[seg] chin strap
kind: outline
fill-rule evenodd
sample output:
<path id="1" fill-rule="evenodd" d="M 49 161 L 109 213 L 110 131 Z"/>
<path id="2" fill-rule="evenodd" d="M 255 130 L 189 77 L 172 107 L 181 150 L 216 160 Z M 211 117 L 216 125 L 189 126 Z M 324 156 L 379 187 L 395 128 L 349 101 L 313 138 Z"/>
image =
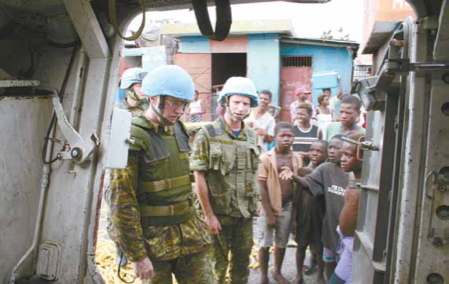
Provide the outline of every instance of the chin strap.
<path id="1" fill-rule="evenodd" d="M 164 117 L 162 115 L 160 109 L 159 110 L 152 104 L 150 104 L 150 107 L 153 112 L 157 115 L 160 121 L 160 124 L 163 126 L 171 126 L 175 124 L 173 123 Z"/>

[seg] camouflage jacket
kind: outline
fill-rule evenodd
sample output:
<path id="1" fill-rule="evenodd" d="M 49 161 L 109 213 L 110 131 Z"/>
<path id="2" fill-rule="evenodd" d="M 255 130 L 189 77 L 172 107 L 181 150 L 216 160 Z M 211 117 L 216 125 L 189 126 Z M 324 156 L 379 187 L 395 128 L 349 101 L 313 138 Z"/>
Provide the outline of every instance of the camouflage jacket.
<path id="1" fill-rule="evenodd" d="M 226 215 L 234 217 L 241 217 L 248 218 L 256 214 L 259 197 L 259 189 L 256 180 L 256 172 L 258 167 L 260 151 L 257 141 L 257 136 L 253 130 L 244 125 L 237 138 L 233 133 L 222 117 L 221 117 L 211 124 L 204 126 L 196 135 L 193 145 L 193 149 L 190 161 L 190 167 L 192 171 L 204 171 L 209 190 L 209 196 L 212 208 L 216 215 Z"/>
<path id="2" fill-rule="evenodd" d="M 205 245 L 212 243 L 208 232 L 207 225 L 194 214 L 193 217 L 179 223 L 163 226 L 150 225 L 151 218 L 143 211 L 140 182 L 143 172 L 147 175 L 153 171 L 145 166 L 148 159 L 146 145 L 152 144 L 150 140 L 141 143 L 133 136 L 138 142 L 130 149 L 127 168 L 123 169 L 117 169 L 111 170 L 110 187 L 109 191 L 110 215 L 112 220 L 115 239 L 128 259 L 133 262 L 141 260 L 147 256 L 152 260 L 168 260 L 205 250 Z M 136 119 L 148 129 L 154 129 L 163 137 L 175 136 L 173 127 L 165 128 L 140 117 L 133 120 L 133 128 Z M 180 165 L 171 165 L 169 161 L 159 160 L 158 165 L 148 164 L 148 166 L 160 171 L 162 166 L 165 171 Z M 152 200 L 143 200 L 148 203 Z"/>

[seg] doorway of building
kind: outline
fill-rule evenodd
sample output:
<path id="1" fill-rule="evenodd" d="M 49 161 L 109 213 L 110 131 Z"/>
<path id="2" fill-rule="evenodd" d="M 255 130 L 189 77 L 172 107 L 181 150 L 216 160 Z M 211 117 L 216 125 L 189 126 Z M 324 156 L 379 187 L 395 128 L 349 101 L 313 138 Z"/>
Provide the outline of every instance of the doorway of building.
<path id="1" fill-rule="evenodd" d="M 295 89 L 301 86 L 311 89 L 312 70 L 312 66 L 313 60 L 312 56 L 285 56 L 281 58 L 282 61 L 281 78 L 280 88 L 281 92 L 280 102 L 282 110 L 281 111 L 281 120 L 291 122 L 290 111 L 290 105 L 295 99 L 294 93 Z M 311 97 L 308 99 L 311 100 Z"/>
<path id="2" fill-rule="evenodd" d="M 228 78 L 235 76 L 241 76 L 245 77 L 247 73 L 247 53 L 213 53 L 212 56 L 212 91 L 213 89 L 212 98 L 212 110 L 215 110 L 217 106 L 217 100 L 219 91 Z M 215 112 L 212 112 L 213 119 L 215 119 L 217 115 Z"/>
<path id="3" fill-rule="evenodd" d="M 236 76 L 246 76 L 247 66 L 247 53 L 213 53 L 212 56 L 212 86 L 220 85 L 224 84 L 229 77 Z"/>

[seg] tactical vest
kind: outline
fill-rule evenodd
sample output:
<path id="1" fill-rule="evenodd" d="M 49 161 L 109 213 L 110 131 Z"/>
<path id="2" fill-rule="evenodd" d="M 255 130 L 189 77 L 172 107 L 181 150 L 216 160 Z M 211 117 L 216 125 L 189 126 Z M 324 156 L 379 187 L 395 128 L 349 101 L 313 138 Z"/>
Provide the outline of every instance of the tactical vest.
<path id="1" fill-rule="evenodd" d="M 210 153 L 207 173 L 206 177 L 209 189 L 211 204 L 215 214 L 220 215 L 228 215 L 235 216 L 236 214 L 248 218 L 256 213 L 259 199 L 259 189 L 256 180 L 256 173 L 258 166 L 260 151 L 256 138 L 255 132 L 250 128 L 246 128 L 247 137 L 247 141 L 242 141 L 232 138 L 224 129 L 224 122 L 220 119 L 210 124 L 206 125 L 202 128 L 209 141 Z"/>
<path id="2" fill-rule="evenodd" d="M 191 184 L 189 162 L 189 139 L 185 128 L 181 122 L 177 122 L 174 126 L 174 133 L 172 135 L 153 129 L 143 117 L 133 119 L 131 131 L 131 136 L 135 141 L 129 151 L 139 151 L 139 163 L 137 191 L 137 199 L 139 203 L 142 227 L 153 226 L 167 226 L 181 223 L 190 219 L 195 214 L 191 202 L 192 188 Z"/>

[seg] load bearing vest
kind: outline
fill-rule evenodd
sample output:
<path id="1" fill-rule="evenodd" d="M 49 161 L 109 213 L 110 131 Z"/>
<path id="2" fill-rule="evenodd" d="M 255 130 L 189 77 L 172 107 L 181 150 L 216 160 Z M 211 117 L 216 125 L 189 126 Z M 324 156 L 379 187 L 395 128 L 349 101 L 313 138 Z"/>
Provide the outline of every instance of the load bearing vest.
<path id="1" fill-rule="evenodd" d="M 246 218 L 256 214 L 259 197 L 259 188 L 256 179 L 260 150 L 257 144 L 257 137 L 252 129 L 246 128 L 247 137 L 246 141 L 232 138 L 224 129 L 224 122 L 220 119 L 202 128 L 209 142 L 210 152 L 206 178 L 211 196 L 211 204 L 215 214 L 220 215 L 232 215 L 239 213 Z"/>
<path id="2" fill-rule="evenodd" d="M 187 132 L 181 122 L 177 122 L 174 126 L 174 134 L 170 134 L 160 131 L 156 131 L 153 126 L 152 128 L 144 118 L 134 118 L 130 135 L 134 138 L 135 142 L 130 151 L 136 150 L 140 152 L 138 180 L 137 191 L 137 197 L 142 218 L 142 223 L 152 226 L 167 226 L 177 224 L 191 219 L 194 214 L 191 198 L 192 194 L 192 190 L 189 166 L 189 149 Z"/>

